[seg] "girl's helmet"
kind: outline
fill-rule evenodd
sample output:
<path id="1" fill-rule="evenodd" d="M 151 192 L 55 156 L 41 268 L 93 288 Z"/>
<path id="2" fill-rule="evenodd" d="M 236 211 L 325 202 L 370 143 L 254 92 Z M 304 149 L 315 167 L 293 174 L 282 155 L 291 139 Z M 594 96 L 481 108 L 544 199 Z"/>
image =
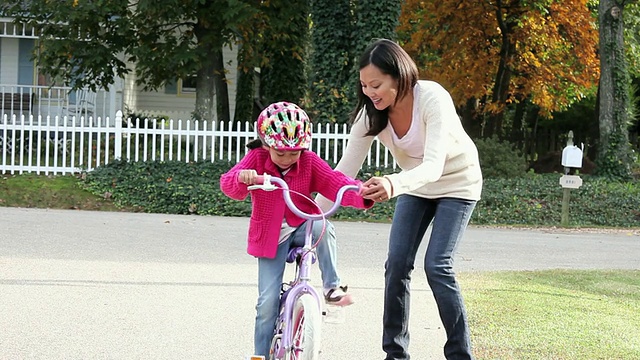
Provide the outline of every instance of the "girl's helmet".
<path id="1" fill-rule="evenodd" d="M 311 122 L 306 112 L 295 104 L 287 102 L 278 102 L 270 105 L 261 112 L 257 120 L 258 135 L 266 145 L 280 151 L 287 150 L 292 151 L 309 149 L 311 145 Z"/>

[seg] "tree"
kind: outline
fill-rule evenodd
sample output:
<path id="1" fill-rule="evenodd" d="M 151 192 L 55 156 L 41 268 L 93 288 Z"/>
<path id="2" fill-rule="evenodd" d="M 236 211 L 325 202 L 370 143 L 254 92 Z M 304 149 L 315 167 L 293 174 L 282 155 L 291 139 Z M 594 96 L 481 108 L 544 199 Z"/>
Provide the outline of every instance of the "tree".
<path id="1" fill-rule="evenodd" d="M 339 0 L 335 1 L 321 0 L 312 0 L 311 11 L 312 26 L 311 47 L 311 89 L 309 99 L 309 106 L 319 121 L 344 123 L 348 121 L 349 115 L 355 104 L 356 87 L 359 86 L 359 77 L 358 60 L 367 45 L 375 38 L 383 38 L 396 39 L 396 31 L 402 3 L 395 0 Z"/>
<path id="2" fill-rule="evenodd" d="M 352 0 L 311 0 L 311 20 L 313 25 L 311 29 L 310 84 L 310 112 L 315 122 L 345 122 L 351 109 L 351 104 L 348 93 L 353 90 L 351 84 L 352 75 L 355 52 L 352 45 L 354 30 L 354 19 L 352 15 Z"/>
<path id="3" fill-rule="evenodd" d="M 273 0 L 265 2 L 263 9 L 266 15 L 267 21 L 262 37 L 261 50 L 262 57 L 260 91 L 260 99 L 266 104 L 278 101 L 288 101 L 298 103 L 304 98 L 307 82 L 306 72 L 307 48 L 309 37 L 309 11 L 308 0 Z"/>
<path id="4" fill-rule="evenodd" d="M 195 119 L 213 119 L 213 97 L 215 93 L 218 120 L 229 120 L 229 107 L 227 83 L 222 52 L 223 47 L 234 43 L 237 35 L 236 29 L 255 14 L 256 8 L 241 0 L 112 0 L 94 1 L 72 0 L 65 1 L 31 0 L 6 2 L 6 15 L 14 17 L 17 23 L 25 23 L 38 29 L 41 36 L 41 49 L 36 60 L 45 72 L 53 76 L 66 78 L 74 88 L 89 87 L 94 90 L 98 88 L 106 88 L 113 83 L 114 79 L 135 72 L 136 82 L 146 90 L 158 89 L 168 83 L 197 75 Z M 128 64 L 135 64 L 135 70 L 130 68 Z"/>
<path id="5" fill-rule="evenodd" d="M 465 127 L 475 136 L 505 136 L 505 111 L 514 105 L 517 113 L 524 114 L 527 104 L 532 104 L 541 116 L 550 117 L 552 112 L 564 109 L 581 98 L 593 87 L 598 76 L 596 21 L 587 5 L 587 0 L 488 0 L 469 2 L 449 0 L 407 0 L 404 4 L 399 29 L 405 48 L 417 60 L 422 76 L 438 81 L 449 89 L 462 114 Z M 514 129 L 522 131 L 521 119 L 514 119 Z"/>
<path id="6" fill-rule="evenodd" d="M 640 29 L 640 2 L 637 1 L 626 4 L 624 11 L 624 30 L 625 52 L 627 56 L 627 61 L 629 73 L 632 80 L 632 85 L 630 93 L 631 101 L 629 114 L 631 124 L 629 133 L 630 141 L 636 152 L 636 158 L 640 149 L 640 32 L 637 30 Z"/>
<path id="7" fill-rule="evenodd" d="M 600 39 L 600 58 L 601 74 L 599 86 L 599 120 L 600 140 L 597 161 L 597 173 L 611 177 L 624 180 L 631 178 L 631 170 L 630 166 L 632 162 L 628 136 L 630 97 L 629 92 L 630 81 L 625 52 L 624 39 L 624 23 L 623 19 L 624 7 L 631 1 L 619 0 L 600 0 L 599 5 Z"/>

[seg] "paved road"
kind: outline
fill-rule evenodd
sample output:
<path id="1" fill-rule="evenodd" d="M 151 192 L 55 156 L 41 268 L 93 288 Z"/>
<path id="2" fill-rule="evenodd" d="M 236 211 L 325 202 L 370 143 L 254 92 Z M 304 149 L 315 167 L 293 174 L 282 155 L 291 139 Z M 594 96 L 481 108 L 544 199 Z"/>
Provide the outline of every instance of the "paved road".
<path id="1" fill-rule="evenodd" d="M 245 233 L 248 219 L 167 215 L 0 208 L 0 359 L 242 359 L 251 352 L 256 282 L 256 261 L 245 253 Z M 456 267 L 459 272 L 470 271 L 561 268 L 640 268 L 640 237 L 636 232 L 605 234 L 552 231 L 495 229 L 471 227 L 459 250 Z M 340 324 L 324 323 L 322 360 L 384 358 L 380 349 L 383 276 L 383 266 L 386 250 L 387 224 L 355 223 L 336 223 L 340 246 L 339 265 L 342 277 L 357 298 L 357 303 L 345 310 L 347 322 Z M 412 356 L 418 360 L 440 359 L 444 336 L 432 298 L 418 264 L 412 287 Z M 316 269 L 313 279 L 320 279 Z"/>

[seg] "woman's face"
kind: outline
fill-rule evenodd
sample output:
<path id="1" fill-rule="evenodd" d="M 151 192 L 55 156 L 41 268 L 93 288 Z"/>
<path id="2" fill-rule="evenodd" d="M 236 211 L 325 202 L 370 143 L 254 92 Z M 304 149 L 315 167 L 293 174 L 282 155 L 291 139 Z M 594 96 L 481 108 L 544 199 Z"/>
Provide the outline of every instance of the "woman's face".
<path id="1" fill-rule="evenodd" d="M 370 64 L 360 70 L 360 81 L 363 93 L 370 98 L 377 110 L 383 110 L 395 104 L 397 93 L 397 81 L 390 75 L 382 73 L 379 68 L 371 64 Z"/>

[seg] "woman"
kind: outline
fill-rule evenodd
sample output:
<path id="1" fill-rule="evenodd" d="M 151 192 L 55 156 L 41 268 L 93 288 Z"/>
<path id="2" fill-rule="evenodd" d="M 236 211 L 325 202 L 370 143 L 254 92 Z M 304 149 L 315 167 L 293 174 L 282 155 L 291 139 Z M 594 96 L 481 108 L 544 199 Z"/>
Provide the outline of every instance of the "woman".
<path id="1" fill-rule="evenodd" d="M 419 81 L 417 66 L 407 53 L 396 43 L 385 39 L 374 41 L 366 50 L 360 60 L 360 86 L 358 90 L 358 103 L 352 115 L 353 124 L 346 150 L 336 169 L 350 176 L 357 174 L 369 152 L 372 141 L 377 136 L 390 151 L 402 171 L 383 177 L 373 177 L 366 181 L 363 197 L 377 201 L 384 201 L 393 197 L 398 198 L 390 231 L 388 255 L 385 266 L 385 290 L 383 324 L 383 348 L 389 360 L 409 359 L 408 347 L 409 341 L 408 325 L 410 292 L 410 274 L 413 269 L 416 253 L 428 227 L 433 226 L 424 262 L 427 279 L 432 290 L 447 337 L 443 352 L 447 359 L 473 359 L 466 313 L 461 294 L 452 268 L 454 253 L 466 228 L 476 203 L 481 198 L 482 178 L 476 147 L 463 128 L 450 95 L 443 87 L 433 81 Z"/>

